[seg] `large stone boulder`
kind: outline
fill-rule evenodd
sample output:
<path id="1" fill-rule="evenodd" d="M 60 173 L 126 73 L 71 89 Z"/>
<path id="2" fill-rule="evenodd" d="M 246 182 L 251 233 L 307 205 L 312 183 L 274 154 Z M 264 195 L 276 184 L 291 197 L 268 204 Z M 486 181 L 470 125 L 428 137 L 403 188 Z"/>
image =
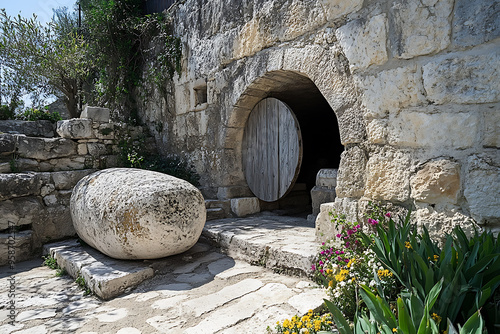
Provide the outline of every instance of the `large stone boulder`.
<path id="1" fill-rule="evenodd" d="M 178 254 L 191 248 L 199 238 L 206 220 L 206 214 L 204 198 L 198 189 L 186 181 L 161 173 L 136 169 L 113 168 L 96 172 L 81 179 L 74 188 L 71 198 L 70 208 L 74 226 L 78 234 L 86 243 L 107 255 L 119 259 L 153 259 Z"/>

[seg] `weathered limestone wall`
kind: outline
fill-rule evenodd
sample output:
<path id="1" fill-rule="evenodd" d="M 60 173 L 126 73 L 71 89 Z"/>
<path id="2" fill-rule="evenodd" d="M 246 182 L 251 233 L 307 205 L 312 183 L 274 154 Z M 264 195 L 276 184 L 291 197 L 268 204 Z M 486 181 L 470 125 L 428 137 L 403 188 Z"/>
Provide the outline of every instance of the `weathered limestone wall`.
<path id="1" fill-rule="evenodd" d="M 186 154 L 201 175 L 205 196 L 213 198 L 229 198 L 251 196 L 242 172 L 241 145 L 245 122 L 254 105 L 267 96 L 307 95 L 313 86 L 319 90 L 337 115 L 341 142 L 344 147 L 338 172 L 336 207 L 350 213 L 350 219 L 362 219 L 368 201 L 377 200 L 413 209 L 416 218 L 437 234 L 448 231 L 457 223 L 467 228 L 476 223 L 500 231 L 500 19 L 498 2 L 487 0 L 376 1 L 372 0 L 294 0 L 216 1 L 184 0 L 171 7 L 176 34 L 183 39 L 183 74 L 173 84 L 171 95 L 148 104 L 141 113 L 153 132 L 159 122 L 165 125 L 155 134 L 165 150 Z"/>
<path id="2" fill-rule="evenodd" d="M 75 235 L 69 208 L 72 189 L 81 178 L 101 168 L 115 167 L 119 164 L 118 154 L 118 141 L 124 133 L 135 138 L 144 135 L 142 127 L 131 127 L 110 122 L 108 110 L 88 108 L 83 116 L 92 118 L 84 118 L 61 121 L 56 125 L 46 121 L 25 122 L 19 121 L 0 121 L 0 266 L 8 263 L 9 240 L 14 245 L 16 262 L 28 259 L 41 254 L 41 248 L 44 243 L 69 237 Z M 60 137 L 52 138 L 57 133 Z"/>

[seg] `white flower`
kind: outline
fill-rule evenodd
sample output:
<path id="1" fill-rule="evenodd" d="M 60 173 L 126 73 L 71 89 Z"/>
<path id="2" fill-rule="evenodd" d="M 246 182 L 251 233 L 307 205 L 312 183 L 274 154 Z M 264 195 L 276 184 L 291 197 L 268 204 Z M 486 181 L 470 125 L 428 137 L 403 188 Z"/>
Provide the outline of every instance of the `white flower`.
<path id="1" fill-rule="evenodd" d="M 372 287 L 376 285 L 376 282 L 373 280 L 371 280 L 369 284 L 370 287 Z"/>
<path id="2" fill-rule="evenodd" d="M 345 281 L 341 281 L 340 284 L 341 287 L 345 287 L 346 283 Z"/>

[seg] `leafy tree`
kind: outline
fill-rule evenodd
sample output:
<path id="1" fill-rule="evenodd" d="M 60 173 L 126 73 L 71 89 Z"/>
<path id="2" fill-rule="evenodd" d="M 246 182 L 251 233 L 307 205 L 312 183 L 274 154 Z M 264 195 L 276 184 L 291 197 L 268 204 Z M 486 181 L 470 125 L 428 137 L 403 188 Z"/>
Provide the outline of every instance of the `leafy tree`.
<path id="1" fill-rule="evenodd" d="M 62 11 L 56 13 L 53 21 L 46 26 L 42 26 L 37 20 L 35 15 L 29 19 L 21 16 L 9 17 L 3 8 L 0 12 L 0 60 L 2 64 L 2 85 L 9 93 L 12 102 L 26 93 L 36 92 L 34 97 L 40 96 L 44 97 L 53 94 L 63 97 L 71 117 L 79 117 L 79 111 L 77 107 L 80 83 L 87 77 L 92 66 L 92 58 L 88 56 L 89 44 L 75 31 L 68 31 L 68 22 L 61 21 L 61 18 L 70 19 L 71 17 Z"/>

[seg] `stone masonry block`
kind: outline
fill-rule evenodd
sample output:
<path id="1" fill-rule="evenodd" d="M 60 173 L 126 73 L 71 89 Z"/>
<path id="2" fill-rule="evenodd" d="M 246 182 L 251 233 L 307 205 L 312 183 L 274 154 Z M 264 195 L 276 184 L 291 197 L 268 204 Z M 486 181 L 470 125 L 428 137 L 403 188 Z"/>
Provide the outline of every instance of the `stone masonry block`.
<path id="1" fill-rule="evenodd" d="M 76 155 L 77 143 L 69 139 L 59 138 L 50 138 L 52 139 L 45 138 L 25 137 L 17 136 L 17 143 L 18 149 L 17 153 L 23 158 L 28 158 L 40 160 L 46 160 L 56 158 L 66 157 L 72 155 Z"/>
<path id="2" fill-rule="evenodd" d="M 332 202 L 335 200 L 336 196 L 335 188 L 330 188 L 330 189 L 322 187 L 316 186 L 311 190 L 312 212 L 312 214 L 315 215 L 319 214 L 320 210 L 320 206 L 324 203 Z"/>
<path id="3" fill-rule="evenodd" d="M 458 104 L 487 103 L 500 101 L 500 52 L 497 47 L 497 52 L 492 52 L 480 55 L 471 55 L 459 57 L 455 56 L 448 58 L 432 61 L 423 66 L 423 81 L 428 100 L 436 104 L 456 103 Z"/>
<path id="4" fill-rule="evenodd" d="M 338 169 L 320 169 L 317 174 L 316 179 L 316 186 L 323 187 L 330 189 L 335 188 L 337 184 L 337 179 Z"/>
<path id="5" fill-rule="evenodd" d="M 231 210 L 237 217 L 241 217 L 260 212 L 260 207 L 258 198 L 254 197 L 246 197 L 242 198 L 235 198 L 231 199 Z"/>
<path id="6" fill-rule="evenodd" d="M 77 139 L 81 139 L 94 138 L 92 128 L 92 120 L 88 119 L 75 118 L 68 120 L 58 121 L 56 130 L 59 135 L 63 138 Z"/>
<path id="7" fill-rule="evenodd" d="M 364 150 L 357 146 L 356 146 L 344 151 L 341 155 L 341 160 L 338 173 L 336 191 L 338 197 L 360 197 L 364 194 L 365 178 L 365 171 L 367 159 Z"/>
<path id="8" fill-rule="evenodd" d="M 8 134 L 0 134 L 0 155 L 8 155 L 14 153 L 16 148 L 16 138 L 14 135 Z"/>
<path id="9" fill-rule="evenodd" d="M 449 19 L 454 4 L 453 0 L 428 1 L 412 0 L 405 1 L 391 1 L 392 5 L 390 9 L 390 20 L 392 28 L 391 44 L 392 52 L 396 57 L 407 59 L 443 50 L 450 44 L 451 27 Z"/>
<path id="10" fill-rule="evenodd" d="M 486 0 L 455 0 L 455 11 L 453 23 L 454 37 L 454 42 L 461 46 L 472 46 L 487 42 L 500 36 L 500 6 L 498 1 Z"/>
<path id="11" fill-rule="evenodd" d="M 91 119 L 95 122 L 97 122 L 106 123 L 110 121 L 110 110 L 107 108 L 93 107 L 87 106 L 83 111 L 80 116 L 80 118 L 87 118 Z"/>
<path id="12" fill-rule="evenodd" d="M 10 174 L 0 174 L 0 201 L 6 200 L 11 198 L 28 196 L 33 195 L 38 195 L 41 187 L 41 182 L 40 175 L 36 173 L 14 173 Z"/>
<path id="13" fill-rule="evenodd" d="M 349 62 L 349 66 L 352 72 L 361 69 L 365 69 L 371 65 L 380 65 L 387 61 L 386 41 L 387 37 L 386 32 L 387 19 L 385 13 L 372 17 L 369 21 L 359 20 L 352 21 L 337 29 L 336 34 L 340 44 Z"/>
<path id="14" fill-rule="evenodd" d="M 441 159 L 426 163 L 411 179 L 412 197 L 417 201 L 433 204 L 444 203 L 448 203 L 457 204 L 459 194 L 461 189 L 460 176 L 460 166 L 457 162 L 447 159 Z"/>

